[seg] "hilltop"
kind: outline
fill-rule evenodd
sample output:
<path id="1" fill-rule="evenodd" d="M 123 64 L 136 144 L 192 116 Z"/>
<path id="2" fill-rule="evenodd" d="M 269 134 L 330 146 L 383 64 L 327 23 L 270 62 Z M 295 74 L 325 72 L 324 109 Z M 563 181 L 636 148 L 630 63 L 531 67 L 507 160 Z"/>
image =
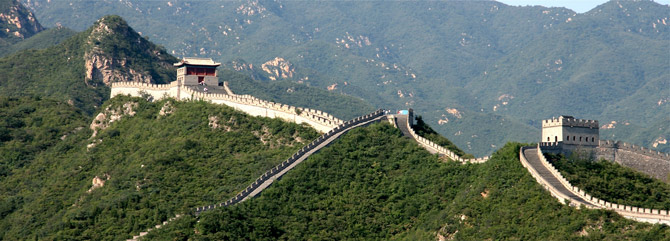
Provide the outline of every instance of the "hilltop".
<path id="1" fill-rule="evenodd" d="M 8 116 L 0 127 L 0 146 L 6 155 L 2 155 L 2 163 L 8 163 L 0 177 L 0 238 L 5 239 L 126 239 L 177 214 L 188 214 L 193 207 L 219 202 L 233 196 L 265 171 L 288 157 L 318 135 L 313 129 L 275 119 L 250 117 L 229 107 L 198 101 L 176 101 L 168 99 L 156 102 L 120 96 L 107 101 L 100 109 L 106 118 L 90 122 L 85 114 L 65 103 L 26 98 L 16 99 L 0 99 L 2 113 Z M 202 214 L 199 223 L 189 214 L 150 234 L 147 238 L 162 239 L 169 237 L 216 239 L 304 239 L 321 237 L 364 238 L 432 239 L 438 237 L 485 239 L 515 238 L 528 239 L 538 238 L 572 239 L 585 235 L 594 238 L 666 239 L 670 234 L 667 226 L 638 223 L 623 218 L 610 211 L 578 209 L 559 203 L 538 185 L 518 160 L 519 144 L 509 144 L 497 152 L 484 164 L 462 164 L 455 162 L 445 162 L 430 154 L 386 122 L 353 130 L 294 169 L 255 198 L 238 205 Z M 9 152 L 18 146 L 25 147 L 23 152 Z"/>
<path id="2" fill-rule="evenodd" d="M 353 130 L 287 174 L 257 197 L 237 205 L 201 214 L 198 219 L 185 217 L 149 234 L 146 238 L 159 240 L 174 237 L 187 239 L 238 240 L 298 240 L 330 238 L 335 239 L 395 239 L 404 240 L 465 239 L 482 240 L 491 239 L 550 240 L 596 239 L 668 239 L 670 231 L 667 226 L 636 223 L 622 218 L 609 211 L 573 208 L 558 202 L 536 182 L 518 160 L 519 143 L 511 143 L 500 149 L 487 163 L 462 165 L 456 162 L 443 163 L 408 139 L 403 138 L 398 130 L 385 123 Z"/>
<path id="3" fill-rule="evenodd" d="M 175 81 L 176 71 L 172 64 L 179 60 L 168 53 L 163 47 L 154 44 L 143 37 L 118 16 L 110 15 L 99 19 L 85 31 L 72 35 L 68 29 L 60 28 L 50 29 L 31 38 L 15 44 L 24 48 L 34 48 L 36 42 L 54 35 L 71 37 L 61 43 L 39 50 L 20 51 L 12 55 L 0 59 L 0 96 L 37 96 L 65 101 L 91 114 L 109 97 L 109 83 L 120 81 L 129 81 L 159 84 Z M 223 81 L 229 81 L 233 89 L 242 94 L 253 94 L 266 99 L 311 108 L 317 108 L 334 114 L 339 117 L 349 118 L 371 111 L 372 107 L 358 98 L 332 93 L 300 84 L 284 82 L 260 83 L 231 71 L 221 70 L 219 78 Z"/>
<path id="4" fill-rule="evenodd" d="M 228 107 L 202 102 L 182 102 L 170 100 L 151 102 L 137 98 L 118 97 L 105 103 L 101 109 L 107 118 L 93 122 L 82 113 L 72 112 L 74 108 L 64 103 L 56 104 L 24 98 L 18 99 L 0 100 L 4 104 L 2 112 L 20 120 L 24 125 L 10 124 L 17 122 L 7 119 L 9 126 L 2 124 L 0 132 L 9 131 L 9 140 L 2 136 L 2 163 L 6 163 L 0 176 L 0 216 L 0 238 L 9 240 L 30 237 L 41 239 L 109 239 L 129 236 L 195 206 L 210 203 L 231 196 L 269 168 L 275 165 L 318 135 L 313 129 L 275 119 L 249 117 Z M 47 131 L 33 132 L 37 127 Z M 95 139 L 91 128 L 96 129 Z"/>
<path id="5" fill-rule="evenodd" d="M 40 23 L 38 22 L 33 13 L 16 0 L 0 0 L 0 31 L 0 50 L 5 47 L 16 43 L 24 39 L 26 39 L 36 34 L 44 29 Z"/>
<path id="6" fill-rule="evenodd" d="M 166 82 L 175 75 L 171 64 L 177 60 L 155 45 L 150 43 L 137 35 L 120 17 L 109 16 L 98 21 L 89 29 L 75 35 L 59 44 L 40 50 L 29 50 L 19 52 L 9 57 L 0 59 L 0 95 L 6 96 L 38 96 L 66 101 L 72 105 L 91 113 L 108 98 L 109 89 L 106 85 L 113 81 L 128 80 L 150 82 Z"/>
<path id="7" fill-rule="evenodd" d="M 565 8 L 515 7 L 491 1 L 353 2 L 349 1 L 313 2 L 247 0 L 233 1 L 170 2 L 166 1 L 72 2 L 38 0 L 26 3 L 43 22 L 81 29 L 105 12 L 116 12 L 140 28 L 143 34 L 162 44 L 174 55 L 213 57 L 223 63 L 244 59 L 247 67 L 239 70 L 257 79 L 293 81 L 334 92 L 360 97 L 374 106 L 396 109 L 413 108 L 423 115 L 425 121 L 465 150 L 479 156 L 488 154 L 510 140 L 533 141 L 539 136 L 538 121 L 565 113 L 603 122 L 631 123 L 636 132 L 649 132 L 653 136 L 639 137 L 625 135 L 617 129 L 608 130 L 620 140 L 664 151 L 670 150 L 668 144 L 652 144 L 655 139 L 670 139 L 668 131 L 651 131 L 650 127 L 670 115 L 668 100 L 668 62 L 670 23 L 667 14 L 669 7 L 650 1 L 610 1 L 582 15 Z"/>

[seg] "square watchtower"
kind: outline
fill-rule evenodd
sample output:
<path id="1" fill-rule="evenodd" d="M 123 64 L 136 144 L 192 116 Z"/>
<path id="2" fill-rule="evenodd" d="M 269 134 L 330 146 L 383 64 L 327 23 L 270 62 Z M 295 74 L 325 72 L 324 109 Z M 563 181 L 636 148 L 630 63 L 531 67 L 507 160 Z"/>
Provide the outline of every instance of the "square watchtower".
<path id="1" fill-rule="evenodd" d="M 203 58 L 187 57 L 177 63 L 174 63 L 174 66 L 178 68 L 177 71 L 177 81 L 183 85 L 187 86 L 198 85 L 218 86 L 218 80 L 217 67 L 222 64 L 215 62 L 210 58 Z"/>
<path id="2" fill-rule="evenodd" d="M 599 124 L 597 120 L 592 120 L 576 119 L 571 116 L 562 116 L 542 121 L 542 137 L 541 142 L 546 143 L 555 143 L 557 146 L 560 142 L 564 148 L 571 146 L 590 147 L 595 147 L 599 146 Z"/>

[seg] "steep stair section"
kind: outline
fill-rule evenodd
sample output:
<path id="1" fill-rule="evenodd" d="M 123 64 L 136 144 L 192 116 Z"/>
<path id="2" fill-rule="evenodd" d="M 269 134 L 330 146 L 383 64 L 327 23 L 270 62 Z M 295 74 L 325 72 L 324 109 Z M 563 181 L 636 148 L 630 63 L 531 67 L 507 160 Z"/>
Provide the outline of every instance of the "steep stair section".
<path id="1" fill-rule="evenodd" d="M 670 225 L 670 210 L 659 210 L 622 205 L 599 199 L 590 195 L 569 183 L 569 181 L 563 177 L 557 169 L 546 160 L 539 146 L 535 147 L 522 147 L 520 150 L 520 160 L 523 166 L 527 168 L 533 177 L 546 189 L 555 197 L 562 202 L 569 202 L 571 206 L 583 206 L 589 208 L 596 208 L 612 210 L 627 218 L 633 219 L 639 221 L 653 223 L 660 223 Z"/>
<path id="2" fill-rule="evenodd" d="M 216 204 L 197 208 L 194 210 L 196 215 L 219 207 L 223 207 L 239 203 L 257 195 L 290 170 L 312 155 L 338 138 L 343 134 L 352 129 L 370 124 L 381 120 L 386 117 L 383 110 L 378 110 L 370 114 L 353 119 L 338 126 L 332 130 L 324 134 L 300 150 L 291 157 L 262 175 L 253 183 L 244 190 L 228 201 Z"/>
<path id="3" fill-rule="evenodd" d="M 553 196 L 557 197 L 561 201 L 567 200 L 571 201 L 571 205 L 576 206 L 582 205 L 589 206 L 593 206 L 593 204 L 583 199 L 574 193 L 559 180 L 542 162 L 539 156 L 537 147 L 522 147 L 521 152 L 523 157 L 522 164 L 531 172 L 538 182 L 551 192 Z"/>

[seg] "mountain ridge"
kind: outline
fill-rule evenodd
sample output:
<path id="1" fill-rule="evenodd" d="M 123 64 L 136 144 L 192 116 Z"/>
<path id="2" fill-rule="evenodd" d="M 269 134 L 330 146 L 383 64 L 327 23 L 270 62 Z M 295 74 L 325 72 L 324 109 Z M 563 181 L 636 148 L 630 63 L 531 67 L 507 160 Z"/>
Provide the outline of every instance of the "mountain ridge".
<path id="1" fill-rule="evenodd" d="M 77 29 L 82 19 L 94 19 L 98 14 L 81 11 L 89 9 L 118 12 L 140 29 L 143 34 L 166 46 L 171 54 L 185 56 L 207 56 L 224 63 L 241 58 L 256 67 L 279 58 L 291 63 L 294 76 L 283 79 L 363 98 L 374 106 L 395 109 L 415 108 L 440 133 L 454 139 L 459 146 L 472 146 L 467 151 L 479 155 L 487 154 L 510 139 L 505 136 L 516 136 L 522 141 L 534 141 L 539 134 L 537 123 L 541 119 L 562 114 L 569 114 L 602 122 L 631 121 L 643 129 L 670 113 L 669 105 L 652 106 L 667 97 L 668 61 L 668 19 L 665 13 L 670 7 L 650 1 L 609 1 L 582 15 L 566 8 L 514 7 L 496 2 L 340 2 L 298 3 L 290 1 L 211 1 L 192 3 L 178 2 L 142 1 L 81 3 L 72 5 L 37 0 L 29 3 L 29 7 L 51 24 L 59 23 Z M 515 123 L 507 128 L 498 128 L 501 122 L 488 124 L 444 122 L 450 108 L 455 108 L 471 118 L 500 119 Z M 648 139 L 669 138 L 670 133 L 660 133 L 647 139 L 634 138 L 622 140 L 644 145 Z M 75 18 L 59 14 L 67 11 L 78 13 Z M 670 144 L 654 148 L 663 151 L 670 151 Z M 164 30 L 169 28 L 181 34 L 174 35 Z M 189 16 L 193 13 L 199 13 L 198 19 Z M 486 135 L 493 138 L 472 138 Z"/>

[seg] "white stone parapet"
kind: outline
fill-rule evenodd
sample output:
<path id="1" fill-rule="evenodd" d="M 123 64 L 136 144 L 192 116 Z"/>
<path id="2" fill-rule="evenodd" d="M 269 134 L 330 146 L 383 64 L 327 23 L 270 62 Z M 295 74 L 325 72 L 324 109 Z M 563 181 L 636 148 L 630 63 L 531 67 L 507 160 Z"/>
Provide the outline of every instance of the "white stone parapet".
<path id="1" fill-rule="evenodd" d="M 397 124 L 407 125 L 407 128 L 412 136 L 419 144 L 425 148 L 430 148 L 437 151 L 437 153 L 444 155 L 455 161 L 463 163 L 483 163 L 487 161 L 491 157 L 489 156 L 482 157 L 480 158 L 466 159 L 459 156 L 455 153 L 450 150 L 427 139 L 417 134 L 411 127 L 408 120 L 406 123 L 399 123 Z"/>
<path id="2" fill-rule="evenodd" d="M 259 99 L 250 95 L 234 95 L 227 85 L 223 87 L 228 94 L 210 93 L 197 91 L 193 87 L 189 86 L 178 85 L 178 81 L 174 81 L 169 84 L 151 84 L 135 82 L 116 82 L 111 84 L 111 97 L 118 95 L 142 96 L 142 94 L 148 94 L 157 100 L 167 97 L 171 97 L 179 100 L 190 99 L 197 99 L 204 100 L 219 104 L 224 104 L 254 116 L 261 116 L 275 118 L 281 118 L 287 121 L 298 123 L 306 123 L 319 131 L 326 132 L 344 122 L 328 113 L 318 110 L 287 105 Z"/>
<path id="3" fill-rule="evenodd" d="M 582 127 L 598 129 L 599 127 L 599 122 L 596 120 L 577 119 L 573 118 L 567 118 L 562 116 L 558 118 L 554 118 L 542 121 L 542 127 L 568 126 L 573 127 Z"/>
<path id="4" fill-rule="evenodd" d="M 540 183 L 544 187 L 550 191 L 552 195 L 563 201 L 566 199 L 575 204 L 585 204 L 586 207 L 591 208 L 601 208 L 615 211 L 625 217 L 645 222 L 670 224 L 670 210 L 664 210 L 650 209 L 626 206 L 609 202 L 592 196 L 577 187 L 573 186 L 552 164 L 547 161 L 542 152 L 540 144 L 537 147 L 537 154 L 543 166 L 544 166 L 550 171 L 552 175 L 558 179 L 561 184 L 574 194 L 587 201 L 589 203 L 581 203 L 566 196 L 555 194 L 560 193 L 547 183 L 542 181 L 544 178 L 538 178 L 539 174 L 535 173 L 532 168 L 528 168 L 529 164 L 525 161 L 525 157 L 523 153 L 523 147 L 520 153 L 520 158 L 522 163 Z"/>

